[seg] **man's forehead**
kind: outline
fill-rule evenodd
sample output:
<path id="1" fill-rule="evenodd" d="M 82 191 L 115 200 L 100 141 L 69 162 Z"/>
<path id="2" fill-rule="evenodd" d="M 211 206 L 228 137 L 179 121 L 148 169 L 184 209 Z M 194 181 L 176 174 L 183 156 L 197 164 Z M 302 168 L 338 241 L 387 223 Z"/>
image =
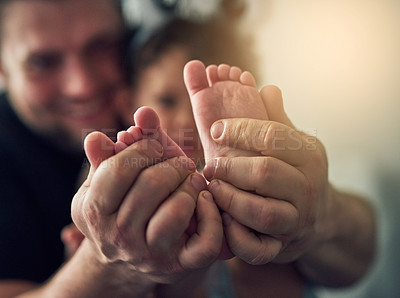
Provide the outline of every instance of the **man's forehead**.
<path id="1" fill-rule="evenodd" d="M 120 15 L 117 11 L 116 6 L 113 0 L 60 0 L 56 1 L 44 0 L 17 0 L 8 5 L 5 11 L 2 28 L 3 42 L 7 42 L 7 40 L 17 39 L 33 48 L 47 47 L 49 46 L 56 47 L 63 44 L 70 44 L 72 47 L 75 44 L 84 43 L 87 39 L 99 34 L 118 34 L 122 28 Z"/>

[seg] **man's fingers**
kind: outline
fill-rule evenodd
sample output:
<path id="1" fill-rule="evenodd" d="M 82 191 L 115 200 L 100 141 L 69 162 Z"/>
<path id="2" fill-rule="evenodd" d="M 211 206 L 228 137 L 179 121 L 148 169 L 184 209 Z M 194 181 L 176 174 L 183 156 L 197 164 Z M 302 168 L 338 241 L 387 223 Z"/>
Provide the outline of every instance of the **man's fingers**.
<path id="1" fill-rule="evenodd" d="M 303 138 L 302 134 L 298 132 L 294 129 L 278 122 L 244 118 L 234 118 L 230 119 L 225 119 L 216 121 L 211 128 L 211 133 L 215 142 L 234 148 L 250 151 L 257 152 L 265 156 L 271 156 L 284 161 L 292 165 L 296 166 L 305 162 L 305 151 L 314 148 L 312 144 L 308 144 L 308 140 Z"/>
<path id="2" fill-rule="evenodd" d="M 176 248 L 189 225 L 191 219 L 195 211 L 197 198 L 202 190 L 206 189 L 206 183 L 203 177 L 199 173 L 194 173 L 189 176 L 184 181 L 169 198 L 162 202 L 160 206 L 150 220 L 147 227 L 146 235 L 146 239 L 150 252 L 162 254 L 168 254 Z"/>
<path id="3" fill-rule="evenodd" d="M 135 230 L 144 231 L 145 227 L 152 216 L 163 201 L 170 196 L 186 178 L 190 173 L 194 172 L 196 168 L 194 163 L 188 158 L 183 156 L 166 160 L 142 171 L 120 205 L 117 217 L 117 224 L 120 230 L 131 230 L 135 226 Z"/>
<path id="4" fill-rule="evenodd" d="M 91 180 L 84 183 L 80 188 L 74 198 L 72 204 L 72 219 L 83 232 L 87 232 L 87 225 L 99 221 L 99 216 L 108 216 L 115 212 L 119 207 L 126 193 L 138 175 L 144 168 L 157 162 L 162 157 L 162 147 L 160 143 L 154 140 L 144 140 L 134 144 L 119 154 L 113 156 L 101 162 L 96 171 L 91 172 L 93 175 Z"/>
<path id="5" fill-rule="evenodd" d="M 208 191 L 201 192 L 197 202 L 196 215 L 198 228 L 196 233 L 190 236 L 179 258 L 180 262 L 184 268 L 193 269 L 203 268 L 207 266 L 217 258 L 220 252 L 222 244 L 223 234 L 222 220 L 217 207 L 211 195 Z"/>
<path id="6" fill-rule="evenodd" d="M 223 215 L 224 231 L 229 247 L 234 254 L 246 262 L 253 265 L 258 265 L 265 264 L 272 261 L 280 252 L 282 248 L 282 243 L 281 241 L 270 236 L 256 233 L 250 229 L 242 225 L 227 214 L 225 212 Z"/>
<path id="7" fill-rule="evenodd" d="M 99 214 L 109 215 L 117 211 L 124 196 L 141 171 L 149 166 L 159 162 L 162 155 L 162 148 L 159 142 L 152 140 L 142 140 L 130 146 L 120 153 L 109 158 L 101 163 L 93 177 L 90 189 L 87 194 L 88 200 L 85 202 L 90 205 L 89 208 L 93 210 L 97 210 Z"/>
<path id="8" fill-rule="evenodd" d="M 273 197 L 289 201 L 297 206 L 297 202 L 292 199 L 306 193 L 306 182 L 304 174 L 297 169 L 286 163 L 273 157 L 257 156 L 255 157 L 238 157 L 228 158 L 224 157 L 212 160 L 208 162 L 204 172 L 205 177 L 210 181 L 214 179 L 222 180 L 231 184 L 242 190 L 250 191 L 265 197 Z"/>
<path id="9" fill-rule="evenodd" d="M 283 235 L 289 233 L 297 227 L 299 219 L 298 211 L 294 205 L 286 201 L 271 198 L 267 198 L 238 189 L 230 184 L 219 180 L 213 180 L 208 187 L 214 198 L 219 208 L 232 216 L 238 222 L 260 233 L 275 235 Z"/>

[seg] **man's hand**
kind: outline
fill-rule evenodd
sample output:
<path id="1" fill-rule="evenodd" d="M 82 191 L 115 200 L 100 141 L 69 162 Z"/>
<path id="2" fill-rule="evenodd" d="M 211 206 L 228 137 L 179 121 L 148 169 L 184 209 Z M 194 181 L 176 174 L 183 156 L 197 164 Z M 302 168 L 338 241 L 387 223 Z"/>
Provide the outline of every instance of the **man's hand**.
<path id="1" fill-rule="evenodd" d="M 374 251 L 375 230 L 373 209 L 364 199 L 335 190 L 328 182 L 328 164 L 325 149 L 316 137 L 297 131 L 284 112 L 282 96 L 280 90 L 272 85 L 263 88 L 261 93 L 270 121 L 250 119 L 223 119 L 214 123 L 210 130 L 216 142 L 252 151 L 262 156 L 247 157 L 221 158 L 208 162 L 204 172 L 206 178 L 211 181 L 208 187 L 219 207 L 224 211 L 223 218 L 225 236 L 229 246 L 233 253 L 250 264 L 264 264 L 270 262 L 290 262 L 296 260 L 299 269 L 308 278 L 316 283 L 331 286 L 348 285 L 360 278 L 372 262 Z"/>
<path id="2" fill-rule="evenodd" d="M 195 164 L 187 157 L 177 157 L 161 162 L 162 148 L 158 141 L 147 139 L 135 143 L 115 156 L 102 150 L 102 158 L 95 160 L 89 157 L 92 166 L 88 178 L 74 198 L 72 206 L 72 214 L 75 224 L 97 250 L 101 261 L 106 264 L 125 264 L 135 272 L 155 282 L 170 283 L 188 272 L 211 265 L 220 252 L 223 232 L 220 215 L 210 193 L 206 191 L 206 182 L 195 170 Z M 87 146 L 93 146 L 88 151 L 99 149 L 95 135 L 90 135 L 86 142 Z M 197 229 L 194 234 L 187 232 L 192 216 L 196 215 Z"/>

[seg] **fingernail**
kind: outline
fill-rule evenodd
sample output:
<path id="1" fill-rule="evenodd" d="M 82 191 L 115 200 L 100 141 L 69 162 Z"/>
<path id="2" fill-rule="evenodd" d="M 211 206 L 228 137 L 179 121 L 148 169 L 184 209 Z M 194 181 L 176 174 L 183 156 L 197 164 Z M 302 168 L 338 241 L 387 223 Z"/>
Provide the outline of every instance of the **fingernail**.
<path id="1" fill-rule="evenodd" d="M 207 185 L 206 184 L 203 177 L 200 175 L 196 173 L 195 173 L 191 175 L 190 181 L 192 185 L 197 189 L 195 190 L 201 191 L 205 189 Z"/>
<path id="2" fill-rule="evenodd" d="M 213 180 L 208 186 L 209 191 L 214 195 L 219 191 L 221 184 L 220 186 L 220 181 L 216 180 Z"/>
<path id="3" fill-rule="evenodd" d="M 214 178 L 216 170 L 218 166 L 219 160 L 219 158 L 213 158 L 215 159 L 210 159 L 207 163 L 203 171 L 203 173 L 205 177 L 208 181 L 210 181 Z"/>
<path id="4" fill-rule="evenodd" d="M 213 202 L 213 197 L 211 193 L 207 191 L 203 191 L 202 194 L 201 194 L 204 199 L 210 202 Z"/>
<path id="5" fill-rule="evenodd" d="M 219 122 L 214 123 L 211 128 L 211 134 L 213 139 L 219 139 L 222 135 L 224 131 L 224 125 L 222 121 L 217 121 Z"/>

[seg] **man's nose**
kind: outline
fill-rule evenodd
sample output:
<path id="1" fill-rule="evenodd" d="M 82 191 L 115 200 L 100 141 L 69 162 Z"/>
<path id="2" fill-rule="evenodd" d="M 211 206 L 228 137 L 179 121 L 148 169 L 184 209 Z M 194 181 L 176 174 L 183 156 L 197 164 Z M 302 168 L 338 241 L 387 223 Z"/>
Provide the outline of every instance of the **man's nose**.
<path id="1" fill-rule="evenodd" d="M 90 65 L 81 60 L 83 59 L 74 58 L 70 58 L 65 65 L 63 80 L 64 81 L 60 83 L 63 87 L 63 95 L 67 97 L 81 99 L 85 99 L 95 94 L 97 86 L 97 81 L 95 72 L 91 69 Z"/>

